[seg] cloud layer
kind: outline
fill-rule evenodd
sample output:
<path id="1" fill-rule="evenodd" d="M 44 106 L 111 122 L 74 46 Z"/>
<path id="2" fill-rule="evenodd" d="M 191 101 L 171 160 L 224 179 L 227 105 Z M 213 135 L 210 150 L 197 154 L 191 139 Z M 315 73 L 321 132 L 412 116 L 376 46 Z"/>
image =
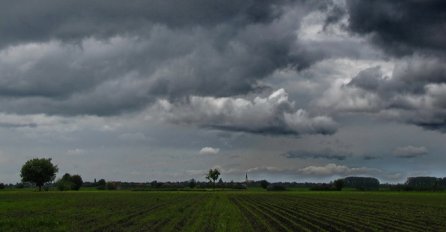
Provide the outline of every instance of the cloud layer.
<path id="1" fill-rule="evenodd" d="M 392 1 L 326 0 L 319 1 L 299 0 L 258 1 L 214 0 L 154 0 L 146 1 L 90 0 L 71 0 L 9 1 L 1 0 L 0 43 L 0 174 L 17 182 L 17 171 L 23 162 L 37 154 L 46 154 L 59 162 L 61 170 L 72 173 L 84 173 L 92 178 L 118 179 L 129 176 L 135 180 L 146 181 L 148 177 L 166 180 L 203 177 L 184 174 L 183 170 L 199 170 L 218 165 L 225 168 L 234 180 L 251 168 L 263 178 L 289 174 L 290 180 L 300 176 L 310 179 L 335 175 L 365 175 L 392 176 L 442 174 L 445 160 L 443 142 L 446 138 L 446 49 L 445 19 L 446 3 L 442 0 L 396 0 Z M 84 163 L 87 156 L 92 162 Z"/>
<path id="2" fill-rule="evenodd" d="M 1 74 L 0 105 L 4 112 L 22 114 L 42 113 L 64 115 L 113 115 L 140 110 L 154 102 L 158 97 L 166 97 L 173 100 L 191 95 L 223 97 L 249 93 L 268 86 L 260 81 L 278 69 L 289 67 L 300 69 L 307 67 L 323 57 L 296 46 L 298 39 L 294 31 L 300 27 L 299 21 L 305 16 L 306 10 L 325 5 L 300 1 L 296 2 L 280 1 L 275 3 L 247 1 L 209 1 L 196 0 L 186 3 L 175 0 L 126 3 L 118 1 L 70 1 L 62 3 L 50 0 L 37 3 L 19 1 L 3 4 L 0 12 L 4 18 L 0 24 L 0 70 Z"/>
<path id="3" fill-rule="evenodd" d="M 336 124 L 330 117 L 324 116 L 311 116 L 305 110 L 297 108 L 294 102 L 290 101 L 287 94 L 284 89 L 280 89 L 263 98 L 258 96 L 251 100 L 244 98 L 221 98 L 192 96 L 187 102 L 179 104 L 163 100 L 159 101 L 158 105 L 163 113 L 163 117 L 174 123 L 183 124 L 195 124 L 204 127 L 214 128 L 222 130 L 247 132 L 256 134 L 277 135 L 327 134 L 333 134 L 336 130 Z"/>

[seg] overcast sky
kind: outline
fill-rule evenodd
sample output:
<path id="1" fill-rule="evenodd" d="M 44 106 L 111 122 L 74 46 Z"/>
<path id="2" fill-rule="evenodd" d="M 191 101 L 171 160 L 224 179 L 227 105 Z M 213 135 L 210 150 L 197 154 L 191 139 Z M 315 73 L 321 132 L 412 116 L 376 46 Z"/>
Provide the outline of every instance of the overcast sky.
<path id="1" fill-rule="evenodd" d="M 223 0 L 64 0 L 0 0 L 0 182 L 18 182 L 21 165 L 27 160 L 36 157 L 51 157 L 59 168 L 58 177 L 67 172 L 80 175 L 86 180 L 104 178 L 108 180 L 135 181 L 203 179 L 207 169 L 215 167 L 220 169 L 224 180 L 243 181 L 246 171 L 250 179 L 266 179 L 272 181 L 326 181 L 353 175 L 378 177 L 382 182 L 402 182 L 409 176 L 446 176 L 446 9 L 446 0 L 311 1 Z"/>

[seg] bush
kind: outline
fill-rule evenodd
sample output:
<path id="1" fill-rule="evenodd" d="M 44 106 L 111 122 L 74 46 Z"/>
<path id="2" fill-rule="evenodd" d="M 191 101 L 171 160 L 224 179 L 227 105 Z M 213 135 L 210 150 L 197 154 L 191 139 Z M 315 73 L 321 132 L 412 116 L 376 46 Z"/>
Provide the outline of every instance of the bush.
<path id="1" fill-rule="evenodd" d="M 313 191 L 333 191 L 338 190 L 331 184 L 327 184 L 323 183 L 325 184 L 319 184 L 311 187 L 310 190 Z"/>
<path id="2" fill-rule="evenodd" d="M 56 182 L 57 189 L 60 191 L 66 191 L 71 189 L 72 188 L 71 185 L 72 187 L 72 182 L 71 182 L 67 180 L 61 179 Z"/>
<path id="3" fill-rule="evenodd" d="M 100 190 L 105 190 L 106 188 L 106 181 L 104 179 L 100 179 L 97 183 L 97 189 Z"/>
<path id="4" fill-rule="evenodd" d="M 4 189 L 5 188 L 5 184 L 1 183 L 0 184 L 0 189 Z"/>
<path id="5" fill-rule="evenodd" d="M 82 178 L 78 175 L 74 175 L 72 176 L 68 173 L 66 173 L 61 179 L 56 182 L 57 189 L 60 191 L 75 190 L 79 190 L 83 183 L 83 182 Z"/>
<path id="6" fill-rule="evenodd" d="M 114 182 L 107 182 L 106 186 L 107 190 L 117 190 L 118 188 L 118 183 Z"/>
<path id="7" fill-rule="evenodd" d="M 260 182 L 260 186 L 264 189 L 268 189 L 267 188 L 269 184 L 269 182 L 265 180 L 261 180 Z"/>

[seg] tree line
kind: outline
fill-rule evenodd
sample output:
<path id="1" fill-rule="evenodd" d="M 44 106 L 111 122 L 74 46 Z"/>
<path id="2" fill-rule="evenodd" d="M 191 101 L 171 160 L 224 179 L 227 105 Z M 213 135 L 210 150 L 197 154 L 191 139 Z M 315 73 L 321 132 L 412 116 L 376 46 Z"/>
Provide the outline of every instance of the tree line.
<path id="1" fill-rule="evenodd" d="M 187 188 L 192 189 L 211 188 L 244 189 L 251 187 L 260 187 L 270 191 L 283 191 L 293 187 L 306 187 L 311 190 L 320 191 L 340 191 L 344 188 L 351 188 L 363 191 L 373 191 L 383 189 L 398 191 L 439 191 L 446 190 L 446 178 L 441 178 L 424 176 L 420 177 L 409 177 L 404 184 L 380 184 L 379 180 L 373 177 L 358 177 L 354 176 L 338 179 L 329 183 L 308 183 L 282 182 L 270 183 L 266 180 L 243 182 L 225 182 L 219 177 L 221 173 L 218 169 L 210 169 L 205 177 L 209 182 L 200 182 L 193 179 L 181 182 L 162 182 L 154 181 L 146 183 L 118 182 L 112 181 L 108 182 L 102 179 L 92 182 L 84 182 L 81 176 L 77 174 L 73 175 L 66 173 L 59 179 L 54 182 L 59 168 L 51 162 L 51 158 L 34 158 L 26 162 L 21 168 L 20 173 L 22 183 L 12 184 L 6 185 L 0 182 L 0 190 L 9 187 L 22 188 L 31 184 L 37 187 L 39 191 L 45 190 L 49 187 L 56 187 L 59 191 L 78 190 L 83 186 L 90 187 L 94 187 L 99 190 L 112 190 L 123 189 L 146 190 L 154 189 L 161 190 L 173 190 Z"/>

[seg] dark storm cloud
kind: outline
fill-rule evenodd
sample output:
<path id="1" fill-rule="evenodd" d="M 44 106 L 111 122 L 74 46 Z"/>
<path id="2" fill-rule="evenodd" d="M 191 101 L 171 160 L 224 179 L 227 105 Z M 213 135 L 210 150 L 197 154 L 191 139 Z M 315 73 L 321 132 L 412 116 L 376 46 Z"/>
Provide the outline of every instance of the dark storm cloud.
<path id="1" fill-rule="evenodd" d="M 397 63 L 390 77 L 384 75 L 380 67 L 374 67 L 363 70 L 355 77 L 350 82 L 346 87 L 358 88 L 361 92 L 352 94 L 349 98 L 360 98 L 370 103 L 376 107 L 372 111 L 379 112 L 393 112 L 395 119 L 420 126 L 428 129 L 444 131 L 446 127 L 446 70 L 443 60 L 435 57 L 415 56 L 416 57 L 407 58 Z"/>
<path id="2" fill-rule="evenodd" d="M 283 157 L 294 159 L 318 159 L 339 160 L 344 160 L 350 156 L 350 154 L 348 154 L 328 149 L 324 150 L 318 151 L 296 150 L 289 151 L 287 152 L 282 154 Z"/>
<path id="3" fill-rule="evenodd" d="M 349 29 L 354 32 L 361 34 L 370 34 L 373 41 L 385 51 L 398 56 L 402 55 L 411 54 L 415 52 L 442 53 L 446 52 L 446 28 L 446 2 L 442 0 L 428 0 L 424 1 L 416 0 L 395 0 L 391 1 L 385 0 L 364 1 L 356 0 L 347 0 L 347 9 L 349 17 Z"/>
<path id="4" fill-rule="evenodd" d="M 224 23 L 244 24 L 268 22 L 279 15 L 280 8 L 276 7 L 286 3 L 288 1 L 245 1 L 223 0 L 214 1 L 200 0 L 185 1 L 177 0 L 154 0 L 148 1 L 134 0 L 130 1 L 108 0 L 81 1 L 73 0 L 64 1 L 50 0 L 35 1 L 31 0 L 19 0 L 17 1 L 2 1 L 0 12 L 2 19 L 0 23 L 0 33 L 3 46 L 10 44 L 35 41 L 44 41 L 55 38 L 63 40 L 74 41 L 87 37 L 97 37 L 106 38 L 116 35 L 130 33 L 139 34 L 154 24 L 161 24 L 176 28 L 202 26 L 213 26 Z"/>
<path id="5" fill-rule="evenodd" d="M 141 109 L 161 96 L 176 101 L 191 95 L 223 97 L 246 94 L 270 87 L 261 81 L 275 71 L 285 68 L 303 69 L 325 57 L 325 53 L 311 51 L 298 45 L 296 33 L 302 18 L 310 12 L 324 6 L 326 2 L 300 1 L 208 1 L 204 0 L 184 1 L 168 0 L 140 1 L 59 1 L 49 0 L 2 2 L 0 28 L 0 102 L 3 112 L 24 114 L 37 113 L 72 115 L 84 114 L 97 115 L 112 115 Z"/>

